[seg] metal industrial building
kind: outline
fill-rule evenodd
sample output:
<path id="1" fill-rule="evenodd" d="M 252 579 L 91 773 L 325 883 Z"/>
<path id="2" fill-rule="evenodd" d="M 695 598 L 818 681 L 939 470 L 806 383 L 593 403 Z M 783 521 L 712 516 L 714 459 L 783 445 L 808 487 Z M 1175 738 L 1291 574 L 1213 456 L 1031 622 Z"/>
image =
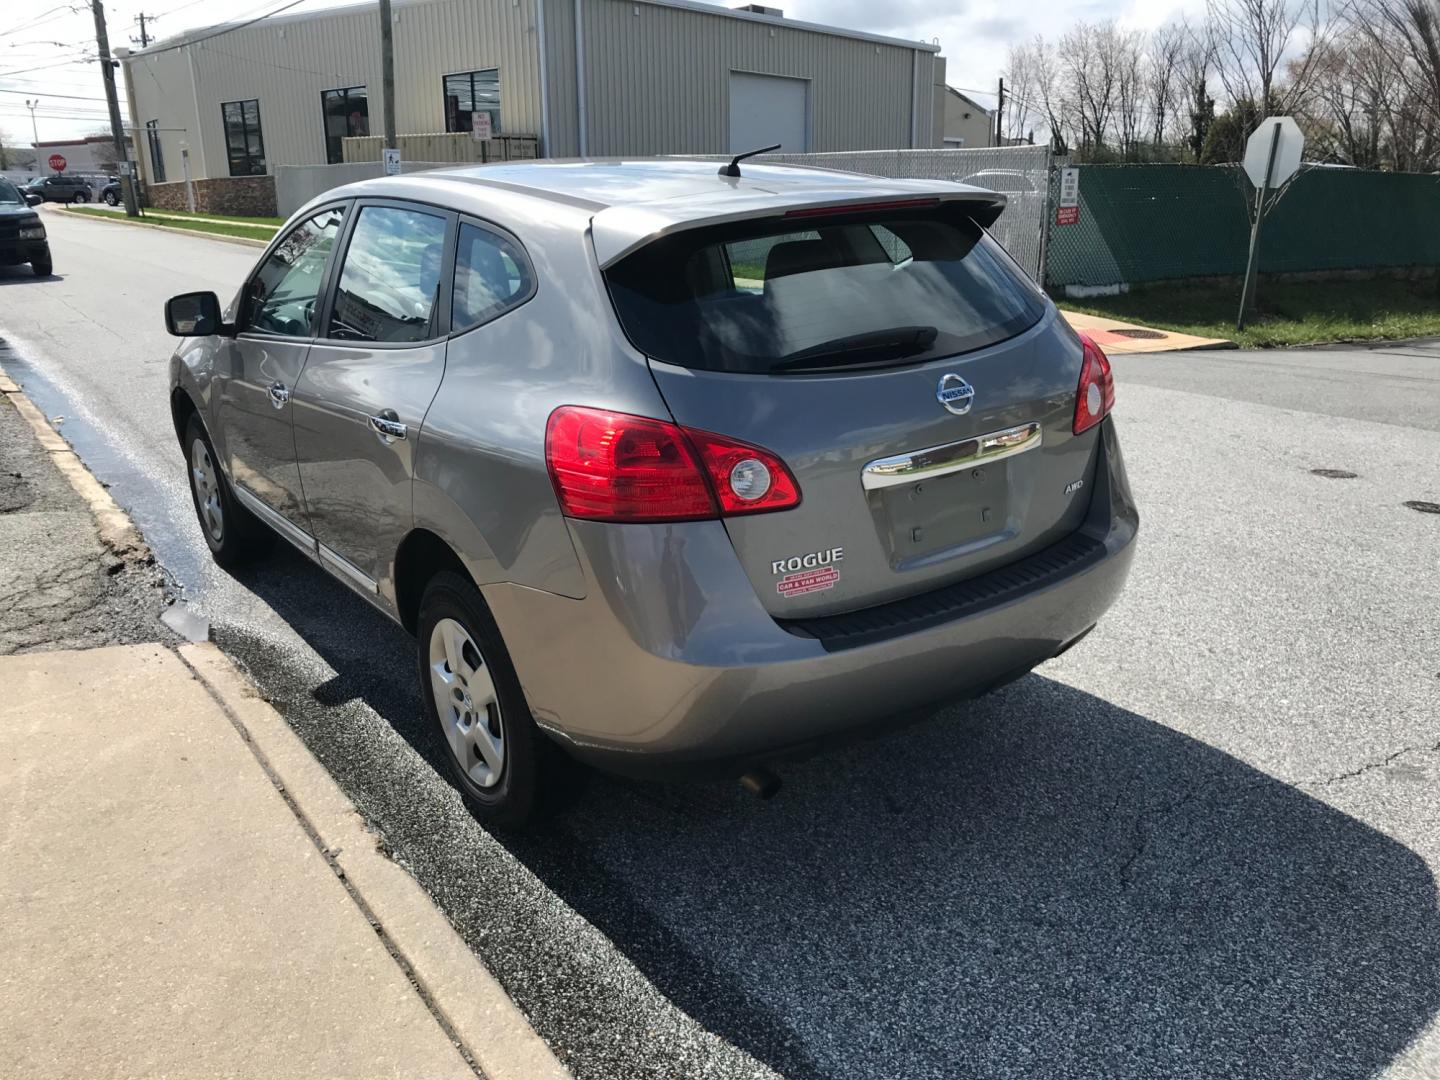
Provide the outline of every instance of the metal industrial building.
<path id="1" fill-rule="evenodd" d="M 484 130 L 474 114 L 488 113 L 491 134 L 537 136 L 539 153 L 546 157 L 716 153 L 781 142 L 788 152 L 935 147 L 943 140 L 945 62 L 934 45 L 793 21 L 772 8 L 729 9 L 683 0 L 399 0 L 394 7 L 397 134 Z M 381 134 L 380 26 L 376 3 L 370 3 L 187 33 L 124 56 L 131 118 L 144 179 L 150 184 L 181 180 L 183 148 L 191 178 L 257 176 L 283 166 L 340 162 L 344 136 Z"/>

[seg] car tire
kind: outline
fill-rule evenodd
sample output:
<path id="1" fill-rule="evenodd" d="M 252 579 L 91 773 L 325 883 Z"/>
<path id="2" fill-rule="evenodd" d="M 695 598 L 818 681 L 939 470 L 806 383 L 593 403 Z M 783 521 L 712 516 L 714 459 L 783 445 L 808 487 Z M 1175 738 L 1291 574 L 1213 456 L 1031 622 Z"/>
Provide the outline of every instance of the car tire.
<path id="1" fill-rule="evenodd" d="M 518 830 L 530 821 L 549 803 L 550 788 L 563 767 L 560 750 L 536 726 L 501 634 L 480 592 L 469 578 L 453 572 L 440 572 L 428 583 L 421 601 L 417 627 L 418 671 L 425 705 L 439 735 L 453 781 L 471 814 L 484 825 Z"/>
<path id="2" fill-rule="evenodd" d="M 118 206 L 119 200 L 114 192 L 105 192 L 103 196 L 104 201 L 110 206 L 113 207 Z"/>
<path id="3" fill-rule="evenodd" d="M 263 557 L 274 547 L 275 534 L 239 503 L 218 463 L 219 459 L 208 434 L 198 416 L 192 413 L 186 425 L 184 445 L 190 490 L 201 531 L 216 563 L 224 567 L 233 567 Z"/>
<path id="4" fill-rule="evenodd" d="M 53 272 L 53 266 L 51 257 L 47 255 L 44 259 L 31 261 L 31 265 L 34 276 L 43 278 L 51 276 Z"/>

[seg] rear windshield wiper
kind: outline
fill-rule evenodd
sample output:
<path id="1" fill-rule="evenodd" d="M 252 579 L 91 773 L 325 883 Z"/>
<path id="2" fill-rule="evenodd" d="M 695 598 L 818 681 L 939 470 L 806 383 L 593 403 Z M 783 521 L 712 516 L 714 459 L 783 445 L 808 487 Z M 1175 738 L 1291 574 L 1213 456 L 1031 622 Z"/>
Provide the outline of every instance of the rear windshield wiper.
<path id="1" fill-rule="evenodd" d="M 786 355 L 770 366 L 771 371 L 810 369 L 882 362 L 914 355 L 930 349 L 939 334 L 935 326 L 917 326 L 896 327 L 838 338 Z"/>

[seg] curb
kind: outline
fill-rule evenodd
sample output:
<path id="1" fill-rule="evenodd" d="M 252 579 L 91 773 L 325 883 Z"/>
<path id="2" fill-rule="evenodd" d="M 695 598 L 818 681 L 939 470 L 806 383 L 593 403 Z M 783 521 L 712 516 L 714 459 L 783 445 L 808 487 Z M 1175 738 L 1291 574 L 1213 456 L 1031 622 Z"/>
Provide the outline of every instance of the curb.
<path id="1" fill-rule="evenodd" d="M 95 478 L 70 445 L 56 430 L 43 413 L 0 367 L 0 393 L 11 401 L 16 409 L 32 428 L 40 444 L 77 494 L 84 500 L 96 521 L 101 542 L 118 557 L 129 562 L 149 563 L 154 561 L 153 555 L 138 531 L 104 486 Z"/>
<path id="2" fill-rule="evenodd" d="M 572 1080 L 570 1076 L 493 975 L 487 970 L 412 876 L 380 851 L 361 814 L 290 727 L 214 644 L 179 645 L 177 653 L 224 711 L 362 910 L 447 1034 L 487 1080 Z"/>
<path id="3" fill-rule="evenodd" d="M 77 219 L 106 222 L 110 224 L 144 228 L 176 234 L 198 237 L 250 247 L 261 248 L 268 247 L 273 237 L 260 240 L 208 232 L 203 230 L 179 228 L 143 221 L 133 221 L 124 216 L 104 214 L 76 213 L 63 206 L 57 212 Z"/>

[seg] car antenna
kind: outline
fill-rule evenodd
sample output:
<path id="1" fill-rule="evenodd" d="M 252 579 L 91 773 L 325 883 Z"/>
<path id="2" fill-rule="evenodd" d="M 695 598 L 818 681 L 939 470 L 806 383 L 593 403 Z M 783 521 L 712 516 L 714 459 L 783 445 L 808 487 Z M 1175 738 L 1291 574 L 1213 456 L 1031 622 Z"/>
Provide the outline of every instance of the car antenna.
<path id="1" fill-rule="evenodd" d="M 733 158 L 729 164 L 720 168 L 718 174 L 722 176 L 738 178 L 742 175 L 739 166 L 739 161 L 758 155 L 781 149 L 783 144 L 775 144 L 765 147 L 738 154 Z"/>

